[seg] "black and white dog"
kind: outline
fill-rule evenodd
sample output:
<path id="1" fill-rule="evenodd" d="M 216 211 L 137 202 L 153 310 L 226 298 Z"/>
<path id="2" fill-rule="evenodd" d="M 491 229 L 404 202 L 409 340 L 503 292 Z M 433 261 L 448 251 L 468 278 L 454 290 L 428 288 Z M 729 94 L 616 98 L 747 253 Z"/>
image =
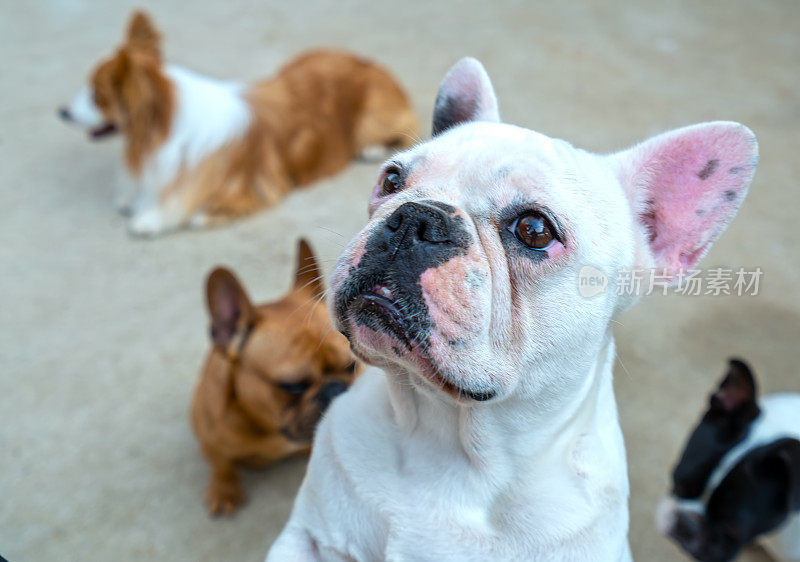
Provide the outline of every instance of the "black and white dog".
<path id="1" fill-rule="evenodd" d="M 741 360 L 730 359 L 728 372 L 710 398 L 708 408 L 690 436 L 673 473 L 673 488 L 671 496 L 662 501 L 657 511 L 656 521 L 659 531 L 675 541 L 689 554 L 699 561 L 731 561 L 745 545 L 763 535 L 765 544 L 780 560 L 800 561 L 800 394 L 782 393 L 758 398 L 756 381 L 748 365 Z"/>

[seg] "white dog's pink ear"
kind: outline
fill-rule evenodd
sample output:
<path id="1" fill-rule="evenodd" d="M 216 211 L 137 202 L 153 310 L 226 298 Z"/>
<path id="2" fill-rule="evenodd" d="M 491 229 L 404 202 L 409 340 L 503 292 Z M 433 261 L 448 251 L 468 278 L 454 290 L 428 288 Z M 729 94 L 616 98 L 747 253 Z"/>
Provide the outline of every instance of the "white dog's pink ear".
<path id="1" fill-rule="evenodd" d="M 656 268 L 674 277 L 679 271 L 693 268 L 734 217 L 746 194 L 754 173 L 758 156 L 756 137 L 746 126 L 732 122 L 712 122 L 687 127 L 664 133 L 610 157 L 637 216 Z"/>
<path id="2" fill-rule="evenodd" d="M 474 58 L 466 57 L 457 62 L 448 72 L 441 82 L 434 109 L 432 135 L 435 136 L 450 128 L 463 123 L 473 121 L 489 121 L 496 122 L 500 120 L 496 95 L 488 75 L 482 64 Z"/>

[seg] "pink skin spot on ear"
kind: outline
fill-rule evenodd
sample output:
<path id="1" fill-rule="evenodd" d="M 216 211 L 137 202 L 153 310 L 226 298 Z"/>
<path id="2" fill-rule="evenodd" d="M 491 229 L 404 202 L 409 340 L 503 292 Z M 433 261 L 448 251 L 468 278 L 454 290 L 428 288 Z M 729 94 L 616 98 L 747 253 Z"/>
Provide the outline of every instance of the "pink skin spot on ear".
<path id="1" fill-rule="evenodd" d="M 701 180 L 705 180 L 712 175 L 715 171 L 719 164 L 719 159 L 710 159 L 706 164 L 704 168 L 698 172 L 698 176 Z"/>
<path id="2" fill-rule="evenodd" d="M 755 156 L 754 141 L 740 129 L 724 126 L 700 126 L 662 140 L 657 138 L 641 162 L 647 170 L 647 200 L 640 212 L 639 219 L 649 229 L 651 249 L 657 262 L 672 269 L 677 266 L 693 268 L 735 213 L 750 182 Z M 717 173 L 722 168 L 729 173 Z"/>

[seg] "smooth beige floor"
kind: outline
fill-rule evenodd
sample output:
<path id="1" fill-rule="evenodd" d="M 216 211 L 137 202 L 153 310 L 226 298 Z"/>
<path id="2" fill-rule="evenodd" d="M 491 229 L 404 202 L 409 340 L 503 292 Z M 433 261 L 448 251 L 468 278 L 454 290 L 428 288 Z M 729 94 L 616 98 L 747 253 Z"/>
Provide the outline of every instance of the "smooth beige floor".
<path id="1" fill-rule="evenodd" d="M 67 560 L 260 560 L 286 518 L 305 466 L 300 460 L 244 476 L 250 503 L 232 519 L 210 520 L 201 501 L 207 475 L 186 418 L 190 395 L 207 341 L 201 289 L 204 274 L 216 263 L 232 264 L 259 300 L 278 296 L 289 284 L 291 255 L 297 236 L 309 236 L 327 267 L 365 219 L 366 200 L 377 166 L 357 163 L 339 176 L 293 195 L 281 207 L 225 229 L 180 234 L 153 241 L 132 240 L 109 203 L 121 146 L 115 141 L 94 144 L 56 119 L 54 110 L 80 86 L 93 62 L 117 43 L 130 5 L 122 2 L 0 0 L 0 459 L 0 553 L 12 561 Z M 648 297 L 619 321 L 616 378 L 622 422 L 627 440 L 632 488 L 630 537 L 636 559 L 642 562 L 681 560 L 681 554 L 653 531 L 652 510 L 666 488 L 669 469 L 683 438 L 729 354 L 741 355 L 755 363 L 767 390 L 800 390 L 797 365 L 800 361 L 800 258 L 797 214 L 800 171 L 800 4 L 794 1 L 641 2 L 402 2 L 200 1 L 149 3 L 166 36 L 168 59 L 218 77 L 248 79 L 264 76 L 303 48 L 322 45 L 343 46 L 382 60 L 405 82 L 427 127 L 438 82 L 448 67 L 464 54 L 481 58 L 492 75 L 505 119 L 598 151 L 613 151 L 662 130 L 703 120 L 734 119 L 749 125 L 759 136 L 762 158 L 751 193 L 735 221 L 703 265 L 762 267 L 764 275 L 758 297 Z"/>

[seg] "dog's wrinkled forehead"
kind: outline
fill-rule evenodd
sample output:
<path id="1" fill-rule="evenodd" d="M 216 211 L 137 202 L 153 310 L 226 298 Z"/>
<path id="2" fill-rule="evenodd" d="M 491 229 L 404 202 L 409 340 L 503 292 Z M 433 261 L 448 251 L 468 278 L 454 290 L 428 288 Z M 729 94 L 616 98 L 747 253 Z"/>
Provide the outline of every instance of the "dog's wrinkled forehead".
<path id="1" fill-rule="evenodd" d="M 403 172 L 407 191 L 403 200 L 420 198 L 437 199 L 449 203 L 473 216 L 485 216 L 523 197 L 532 198 L 543 204 L 554 204 L 565 197 L 565 184 L 575 181 L 574 165 L 579 152 L 566 142 L 515 126 L 501 123 L 474 122 L 456 127 L 409 151 L 396 156 L 394 161 Z"/>

